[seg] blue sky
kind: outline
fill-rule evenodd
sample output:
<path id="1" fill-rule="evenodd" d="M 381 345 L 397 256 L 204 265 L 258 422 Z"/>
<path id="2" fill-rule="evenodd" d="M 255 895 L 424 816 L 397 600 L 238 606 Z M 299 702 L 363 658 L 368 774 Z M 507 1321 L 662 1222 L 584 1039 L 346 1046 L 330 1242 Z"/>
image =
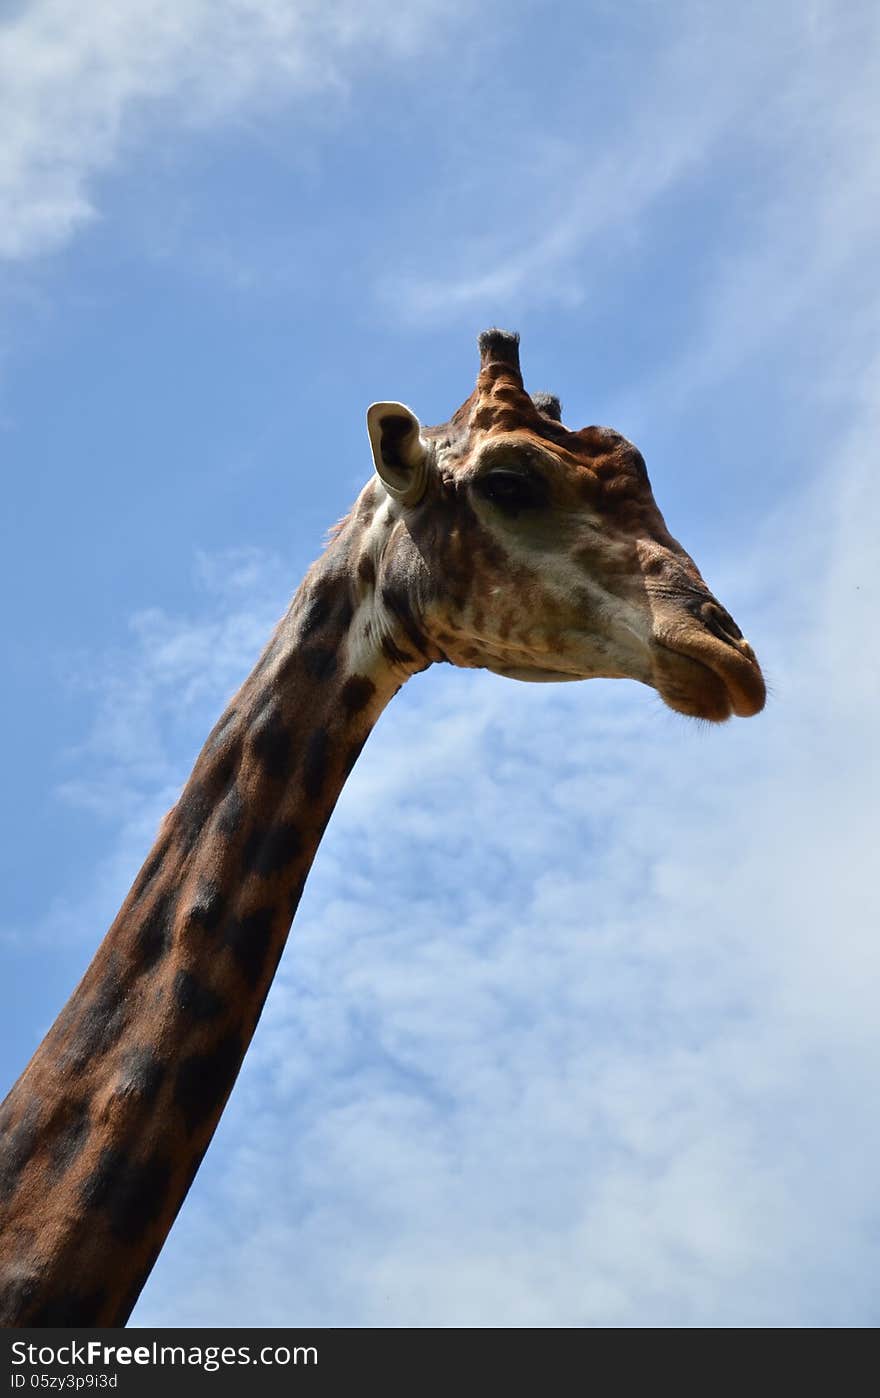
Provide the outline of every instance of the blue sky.
<path id="1" fill-rule="evenodd" d="M 214 720 L 370 467 L 363 412 L 371 399 L 403 399 L 427 422 L 444 421 L 474 384 L 477 332 L 492 323 L 520 330 L 527 387 L 559 393 L 569 424 L 611 423 L 640 445 L 667 521 L 756 646 L 774 691 L 762 717 L 711 731 L 671 715 L 649 691 L 622 681 L 540 687 L 439 668 L 410 683 L 380 720 L 331 822 L 258 1034 L 207 1161 L 133 1318 L 139 1324 L 246 1325 L 835 1326 L 876 1324 L 878 1123 L 876 615 L 880 21 L 868 3 L 506 5 L 283 0 L 36 0 L 0 7 L 0 452 L 4 465 L 5 789 L 0 1067 L 11 1084 L 89 960 Z"/>

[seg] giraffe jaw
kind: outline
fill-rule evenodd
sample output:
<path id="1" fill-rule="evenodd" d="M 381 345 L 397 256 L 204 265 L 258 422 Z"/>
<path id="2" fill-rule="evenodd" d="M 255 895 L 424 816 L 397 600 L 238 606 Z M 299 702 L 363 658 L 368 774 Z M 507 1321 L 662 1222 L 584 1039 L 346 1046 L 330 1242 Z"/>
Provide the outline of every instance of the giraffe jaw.
<path id="1" fill-rule="evenodd" d="M 567 681 L 578 681 L 588 677 L 579 674 L 542 668 L 537 666 L 501 667 L 491 666 L 492 672 L 507 678 L 530 683 L 551 683 Z"/>
<path id="2" fill-rule="evenodd" d="M 641 674 L 625 676 L 618 672 L 617 677 L 629 677 L 654 687 L 669 708 L 686 716 L 713 722 L 724 722 L 733 715 L 748 717 L 761 711 L 766 697 L 763 679 L 750 648 L 744 641 L 734 649 L 699 636 L 668 645 L 656 640 L 652 648 L 654 663 L 651 678 Z M 551 683 L 575 681 L 598 677 L 597 672 L 581 673 L 545 668 L 537 665 L 519 666 L 492 666 L 486 668 L 507 678 L 530 683 Z"/>

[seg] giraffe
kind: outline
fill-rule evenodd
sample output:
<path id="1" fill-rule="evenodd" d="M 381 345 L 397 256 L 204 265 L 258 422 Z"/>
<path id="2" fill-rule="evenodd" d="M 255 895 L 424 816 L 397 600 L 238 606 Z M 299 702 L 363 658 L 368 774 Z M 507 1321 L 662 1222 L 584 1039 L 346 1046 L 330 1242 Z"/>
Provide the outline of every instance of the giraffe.
<path id="1" fill-rule="evenodd" d="M 343 785 L 381 712 L 408 678 L 440 661 L 538 682 L 626 676 L 651 686 L 677 712 L 716 722 L 757 713 L 764 706 L 764 683 L 753 651 L 663 522 L 639 451 L 611 428 L 566 429 L 556 397 L 527 394 L 519 366 L 519 335 L 492 329 L 479 337 L 480 365 L 475 390 L 444 426 L 427 428 L 400 402 L 373 403 L 366 416 L 375 472 L 303 581 L 254 668 L 213 729 L 180 796 L 90 966 L 0 1110 L 0 1321 L 8 1325 L 124 1325 L 200 1166 L 254 1032 L 314 856 Z"/>

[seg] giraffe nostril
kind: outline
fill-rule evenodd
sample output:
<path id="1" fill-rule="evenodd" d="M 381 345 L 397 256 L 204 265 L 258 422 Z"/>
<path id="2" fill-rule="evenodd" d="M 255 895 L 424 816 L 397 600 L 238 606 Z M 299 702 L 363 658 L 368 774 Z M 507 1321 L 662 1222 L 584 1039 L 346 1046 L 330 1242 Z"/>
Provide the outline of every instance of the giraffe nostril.
<path id="1" fill-rule="evenodd" d="M 742 633 L 736 623 L 727 611 L 717 603 L 713 601 L 707 601 L 700 607 L 699 612 L 701 618 L 709 630 L 720 639 L 732 643 L 742 642 L 743 638 Z"/>

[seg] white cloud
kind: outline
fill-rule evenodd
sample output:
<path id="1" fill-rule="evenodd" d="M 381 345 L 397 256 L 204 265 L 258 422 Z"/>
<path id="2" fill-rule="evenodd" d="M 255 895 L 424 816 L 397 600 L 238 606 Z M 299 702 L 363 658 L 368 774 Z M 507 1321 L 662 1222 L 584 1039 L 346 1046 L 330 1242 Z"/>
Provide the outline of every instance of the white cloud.
<path id="1" fill-rule="evenodd" d="M 130 642 L 116 654 L 104 656 L 98 664 L 92 655 L 69 655 L 65 668 L 70 690 L 93 696 L 94 721 L 84 739 L 64 755 L 68 773 L 56 786 L 56 797 L 117 832 L 80 889 L 59 891 L 37 925 L 23 929 L 14 925 L 0 926 L 0 942 L 68 946 L 95 936 L 96 931 L 108 926 L 156 834 L 161 819 L 177 798 L 183 781 L 212 722 L 255 661 L 286 604 L 290 588 L 278 559 L 254 548 L 234 548 L 209 555 L 195 554 L 195 577 L 202 590 L 202 606 L 193 616 L 170 616 L 157 608 L 136 613 L 129 621 Z"/>
<path id="2" fill-rule="evenodd" d="M 855 246 L 876 237 L 878 112 L 875 95 L 880 77 L 877 16 L 873 8 L 859 3 L 843 11 L 829 0 L 806 6 L 786 0 L 727 9 L 683 1 L 662 10 L 640 6 L 643 46 L 594 46 L 587 26 L 564 29 L 583 79 L 566 97 L 550 97 L 556 127 L 567 134 L 553 142 L 542 129 L 517 131 L 517 150 L 481 168 L 481 202 L 493 214 L 477 235 L 458 218 L 461 200 L 443 196 L 453 215 L 440 259 L 432 243 L 429 268 L 415 250 L 378 292 L 403 316 L 415 322 L 490 318 L 505 306 L 507 319 L 528 307 L 575 306 L 602 290 L 609 260 L 625 248 L 638 263 L 650 218 L 663 198 L 692 197 L 691 218 L 699 227 L 702 199 L 718 197 L 713 182 L 718 165 L 749 154 L 749 165 L 732 166 L 730 185 L 724 192 L 732 238 L 714 274 L 714 296 L 707 310 L 717 320 L 725 317 L 727 346 L 744 355 L 843 262 L 851 262 Z M 752 189 L 754 179 L 766 179 L 769 191 Z M 511 185 L 511 163 L 523 171 Z"/>
<path id="3" fill-rule="evenodd" d="M 0 28 L 0 89 L 3 93 L 4 130 L 0 161 L 0 257 L 18 259 L 54 251 L 96 215 L 95 178 L 113 168 L 147 122 L 167 140 L 177 140 L 181 129 L 241 119 L 297 96 L 343 91 L 362 64 L 409 63 L 430 40 L 438 43 L 451 18 L 463 9 L 425 0 L 392 9 L 380 0 L 241 0 L 128 0 L 122 5 L 102 0 L 83 5 L 71 0 L 35 0 Z"/>

